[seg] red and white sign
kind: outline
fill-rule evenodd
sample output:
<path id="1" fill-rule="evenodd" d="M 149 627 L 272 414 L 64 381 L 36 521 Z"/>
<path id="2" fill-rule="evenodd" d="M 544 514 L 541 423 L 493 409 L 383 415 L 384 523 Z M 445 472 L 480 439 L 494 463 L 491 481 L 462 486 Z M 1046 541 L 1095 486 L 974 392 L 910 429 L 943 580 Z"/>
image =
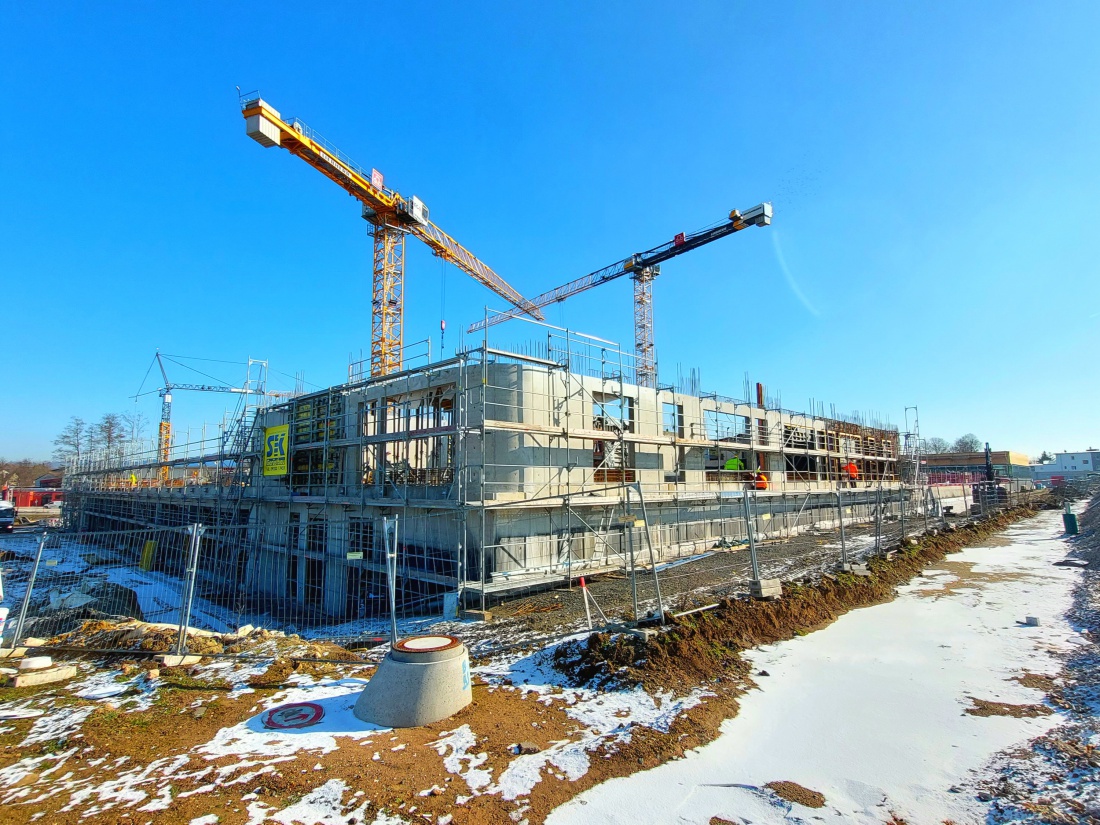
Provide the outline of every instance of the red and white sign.
<path id="1" fill-rule="evenodd" d="M 284 705 L 267 711 L 262 717 L 262 723 L 265 727 L 273 729 L 289 729 L 307 727 L 317 724 L 324 717 L 324 709 L 318 704 L 311 702 L 302 702 Z"/>
<path id="2" fill-rule="evenodd" d="M 371 173 L 371 183 L 374 188 L 381 190 L 383 186 L 384 179 L 382 173 L 376 169 L 372 168 Z"/>

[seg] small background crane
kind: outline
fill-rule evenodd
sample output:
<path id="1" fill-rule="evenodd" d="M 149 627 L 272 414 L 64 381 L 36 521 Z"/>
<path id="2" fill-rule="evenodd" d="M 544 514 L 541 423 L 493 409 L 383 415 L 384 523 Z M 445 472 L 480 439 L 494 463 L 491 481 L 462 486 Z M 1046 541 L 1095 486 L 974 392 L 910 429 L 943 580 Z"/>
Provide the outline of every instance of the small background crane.
<path id="1" fill-rule="evenodd" d="M 366 172 L 298 119 L 283 121 L 279 112 L 253 92 L 240 97 L 248 135 L 265 147 L 279 146 L 300 158 L 362 202 L 362 217 L 373 225 L 373 264 L 371 355 L 371 376 L 379 376 L 398 371 L 402 365 L 404 292 L 404 236 L 410 234 L 420 239 L 437 256 L 451 263 L 505 299 L 520 311 L 541 320 L 542 314 L 489 267 L 430 221 L 427 206 L 416 196 L 406 198 L 385 186 L 382 174 L 375 169 Z"/>
<path id="2" fill-rule="evenodd" d="M 744 211 L 732 210 L 727 221 L 717 226 L 691 234 L 679 233 L 670 241 L 641 253 L 636 253 L 615 263 L 535 297 L 530 302 L 537 310 L 628 274 L 634 282 L 634 317 L 637 384 L 641 386 L 656 388 L 657 369 L 654 345 L 652 283 L 660 272 L 660 263 L 752 226 L 767 226 L 772 222 L 772 203 L 763 203 Z M 474 324 L 468 329 L 472 333 L 519 316 L 520 312 L 514 309 L 490 317 Z"/>
<path id="3" fill-rule="evenodd" d="M 156 391 L 161 397 L 161 411 L 157 439 L 157 455 L 160 466 L 159 472 L 162 483 L 167 483 L 169 476 L 168 463 L 171 457 L 172 437 L 171 415 L 172 411 L 172 392 L 178 390 L 238 394 L 246 397 L 254 395 L 270 397 L 291 397 L 295 393 L 266 391 L 267 362 L 249 358 L 244 386 L 236 387 L 226 384 L 198 384 L 174 382 L 169 379 L 163 362 L 167 360 L 189 369 L 193 369 L 169 356 L 163 355 L 157 350 L 154 360 L 162 376 L 163 386 Z M 238 435 L 243 436 L 244 429 L 250 426 L 243 415 L 237 418 Z M 149 393 L 142 392 L 144 380 L 135 399 Z M 213 376 L 207 376 L 217 381 Z"/>

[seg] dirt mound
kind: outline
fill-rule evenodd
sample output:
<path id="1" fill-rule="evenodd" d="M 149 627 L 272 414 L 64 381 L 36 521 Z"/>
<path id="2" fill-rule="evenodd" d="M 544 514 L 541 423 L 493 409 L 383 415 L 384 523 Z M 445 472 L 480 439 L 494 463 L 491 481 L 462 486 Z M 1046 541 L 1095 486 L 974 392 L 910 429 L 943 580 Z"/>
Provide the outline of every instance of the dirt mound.
<path id="1" fill-rule="evenodd" d="M 280 632 L 257 629 L 246 635 L 221 634 L 190 628 L 187 635 L 187 652 L 206 656 L 224 653 L 245 654 L 261 651 L 264 656 L 284 656 L 298 660 L 320 660 L 314 663 L 299 662 L 299 672 L 318 674 L 332 670 L 327 661 L 361 661 L 361 657 L 336 644 L 319 641 L 305 641 L 295 635 L 287 636 Z M 49 646 L 83 648 L 93 651 L 124 651 L 162 653 L 175 650 L 178 640 L 178 630 L 174 627 L 135 620 L 112 620 L 96 617 L 82 622 L 74 629 L 60 634 L 45 634 Z"/>
<path id="2" fill-rule="evenodd" d="M 815 808 L 825 807 L 826 799 L 822 793 L 812 790 L 791 781 L 784 780 L 770 782 L 764 785 L 782 799 L 808 807 Z"/>
<path id="3" fill-rule="evenodd" d="M 288 659 L 278 658 L 263 672 L 250 677 L 248 681 L 249 686 L 262 688 L 271 687 L 276 687 L 284 685 L 294 671 L 294 666 Z"/>
<path id="4" fill-rule="evenodd" d="M 554 666 L 568 677 L 570 684 L 602 689 L 617 685 L 628 686 L 642 683 L 644 679 L 642 668 L 646 663 L 648 645 L 645 641 L 625 634 L 612 635 L 605 633 L 594 633 L 586 640 L 564 643 L 556 648 L 553 655 Z"/>

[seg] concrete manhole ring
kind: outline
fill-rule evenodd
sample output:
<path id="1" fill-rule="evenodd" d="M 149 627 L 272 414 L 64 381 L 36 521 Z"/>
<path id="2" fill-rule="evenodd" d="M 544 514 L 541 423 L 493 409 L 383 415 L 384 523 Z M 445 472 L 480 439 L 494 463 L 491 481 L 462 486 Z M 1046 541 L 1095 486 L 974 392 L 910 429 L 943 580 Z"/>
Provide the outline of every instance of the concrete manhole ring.
<path id="1" fill-rule="evenodd" d="M 272 729 L 290 729 L 307 727 L 317 724 L 324 717 L 324 709 L 318 704 L 311 702 L 302 702 L 283 705 L 265 712 L 261 718 L 263 726 Z"/>
<path id="2" fill-rule="evenodd" d="M 405 653 L 434 653 L 453 649 L 461 645 L 460 639 L 446 635 L 428 635 L 422 636 L 408 637 L 397 642 L 393 649 Z"/>

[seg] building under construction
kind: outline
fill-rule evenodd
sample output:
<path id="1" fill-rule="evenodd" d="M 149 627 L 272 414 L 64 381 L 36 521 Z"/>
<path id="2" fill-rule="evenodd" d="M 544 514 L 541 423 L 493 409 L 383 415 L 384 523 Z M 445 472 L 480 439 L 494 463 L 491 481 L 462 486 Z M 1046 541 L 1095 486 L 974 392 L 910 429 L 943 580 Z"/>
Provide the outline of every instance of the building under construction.
<path id="1" fill-rule="evenodd" d="M 545 342 L 522 353 L 481 345 L 438 363 L 348 383 L 259 409 L 250 419 L 247 447 L 239 454 L 181 455 L 164 463 L 156 453 L 116 458 L 86 457 L 67 473 L 70 524 L 86 532 L 199 523 L 237 530 L 237 539 L 217 549 L 226 587 L 299 601 L 331 617 L 354 611 L 359 591 L 384 572 L 385 523 L 397 516 L 401 565 L 407 591 L 419 594 L 502 591 L 622 566 L 633 526 L 624 531 L 624 516 L 645 518 L 657 557 L 678 557 L 708 548 L 736 531 L 742 493 L 751 488 L 759 498 L 831 507 L 831 497 L 812 495 L 846 486 L 895 486 L 899 463 L 898 430 L 780 409 L 758 388 L 754 399 L 737 399 L 680 388 L 648 388 L 636 384 L 634 356 L 605 341 L 548 327 Z"/>

